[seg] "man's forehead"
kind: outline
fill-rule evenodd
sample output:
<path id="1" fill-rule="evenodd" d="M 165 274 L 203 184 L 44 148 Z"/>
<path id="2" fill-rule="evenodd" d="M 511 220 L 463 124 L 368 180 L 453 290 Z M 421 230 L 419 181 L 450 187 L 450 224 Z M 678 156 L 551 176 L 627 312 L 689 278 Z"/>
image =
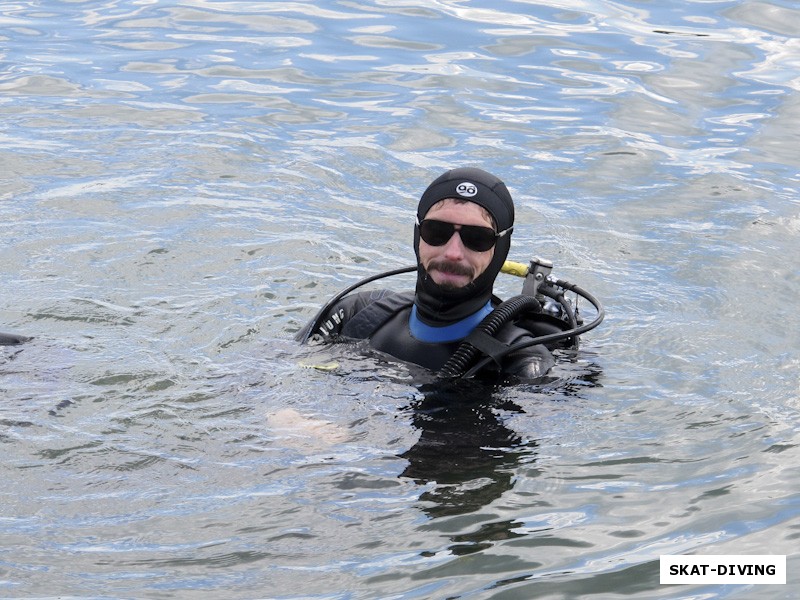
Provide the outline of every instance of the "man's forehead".
<path id="1" fill-rule="evenodd" d="M 462 199 L 450 198 L 446 198 L 432 205 L 426 216 L 443 209 L 451 207 L 455 208 L 456 210 L 461 209 L 465 212 L 478 212 L 489 224 L 494 225 L 494 220 L 488 210 L 482 206 L 476 203 Z"/>

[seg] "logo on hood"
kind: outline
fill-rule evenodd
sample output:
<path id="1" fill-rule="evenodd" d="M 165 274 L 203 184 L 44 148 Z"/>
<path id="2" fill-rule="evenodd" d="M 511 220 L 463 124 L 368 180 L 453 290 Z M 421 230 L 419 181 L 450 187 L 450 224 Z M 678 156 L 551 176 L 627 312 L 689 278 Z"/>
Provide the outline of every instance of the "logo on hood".
<path id="1" fill-rule="evenodd" d="M 475 196 L 478 192 L 477 186 L 471 182 L 465 181 L 466 182 L 459 183 L 456 187 L 456 193 L 461 196 L 466 198 L 470 198 Z"/>

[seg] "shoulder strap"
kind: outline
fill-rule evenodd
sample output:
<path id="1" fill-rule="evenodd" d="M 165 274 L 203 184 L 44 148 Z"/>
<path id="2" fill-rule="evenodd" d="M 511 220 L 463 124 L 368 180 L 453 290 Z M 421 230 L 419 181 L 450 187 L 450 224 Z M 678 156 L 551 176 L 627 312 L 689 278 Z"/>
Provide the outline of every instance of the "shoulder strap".
<path id="1" fill-rule="evenodd" d="M 390 293 L 369 304 L 346 322 L 341 332 L 342 336 L 360 339 L 368 338 L 394 315 L 413 304 L 414 298 L 414 292 L 406 292 L 404 293 Z"/>

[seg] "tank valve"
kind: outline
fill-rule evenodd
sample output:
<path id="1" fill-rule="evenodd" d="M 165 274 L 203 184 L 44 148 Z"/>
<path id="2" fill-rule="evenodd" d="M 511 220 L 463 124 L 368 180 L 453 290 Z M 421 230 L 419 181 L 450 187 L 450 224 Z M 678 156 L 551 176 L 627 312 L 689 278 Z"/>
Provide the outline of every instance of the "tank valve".
<path id="1" fill-rule="evenodd" d="M 534 297 L 537 296 L 539 287 L 544 282 L 551 272 L 554 264 L 550 261 L 539 257 L 534 257 L 530 262 L 528 273 L 523 283 L 522 294 Z"/>

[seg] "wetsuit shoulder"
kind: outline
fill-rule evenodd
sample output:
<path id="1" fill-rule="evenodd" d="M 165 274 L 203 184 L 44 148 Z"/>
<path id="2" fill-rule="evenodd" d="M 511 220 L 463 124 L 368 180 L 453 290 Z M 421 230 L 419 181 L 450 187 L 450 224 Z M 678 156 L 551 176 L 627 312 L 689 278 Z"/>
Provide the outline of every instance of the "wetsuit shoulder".
<path id="1" fill-rule="evenodd" d="M 385 291 L 378 296 L 371 296 L 368 303 L 352 316 L 343 326 L 341 333 L 344 337 L 359 339 L 365 339 L 370 338 L 390 320 L 400 313 L 412 306 L 414 298 L 413 292 L 399 293 Z"/>
<path id="2" fill-rule="evenodd" d="M 404 306 L 409 305 L 413 302 L 413 294 L 402 294 L 386 289 L 360 292 L 348 295 L 330 308 L 324 316 L 318 329 L 310 333 L 315 340 L 326 342 L 340 336 L 361 339 L 369 337 L 372 332 Z M 313 321 L 303 328 L 297 335 L 297 339 L 305 339 L 309 329 L 313 326 Z"/>

